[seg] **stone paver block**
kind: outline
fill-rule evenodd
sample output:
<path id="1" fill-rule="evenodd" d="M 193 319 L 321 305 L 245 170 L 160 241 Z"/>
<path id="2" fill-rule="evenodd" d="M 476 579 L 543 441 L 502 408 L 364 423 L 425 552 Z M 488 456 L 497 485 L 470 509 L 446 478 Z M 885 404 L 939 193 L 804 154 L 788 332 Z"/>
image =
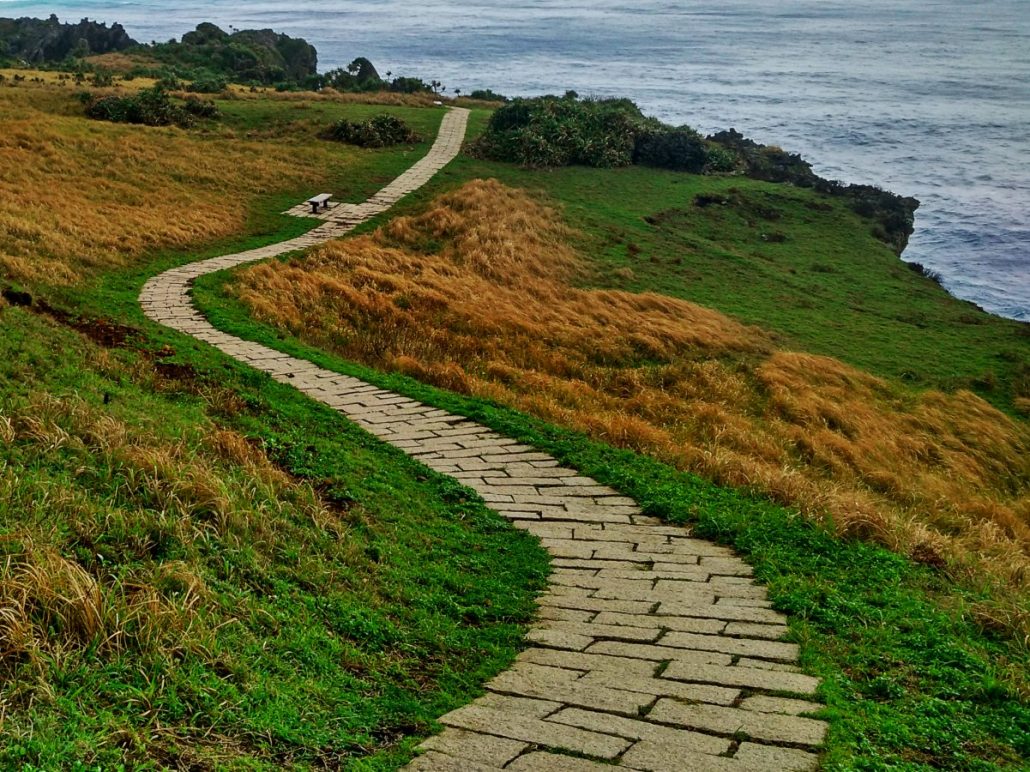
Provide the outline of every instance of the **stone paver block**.
<path id="1" fill-rule="evenodd" d="M 520 666 L 497 675 L 487 686 L 493 691 L 559 701 L 566 704 L 614 713 L 637 715 L 654 701 L 650 695 L 616 690 L 594 685 L 580 685 L 578 681 L 570 681 L 564 678 L 555 679 L 541 672 L 552 668 L 534 670 Z"/>
<path id="2" fill-rule="evenodd" d="M 585 729 L 613 734 L 633 740 L 650 740 L 679 746 L 688 750 L 715 755 L 723 754 L 730 749 L 730 740 L 690 731 L 670 728 L 643 720 L 628 718 L 575 708 L 566 708 L 551 716 L 546 720 L 570 725 Z"/>
<path id="3" fill-rule="evenodd" d="M 678 745 L 646 740 L 635 744 L 621 759 L 623 766 L 646 772 L 740 772 L 740 767 L 733 759 L 689 751 Z"/>
<path id="4" fill-rule="evenodd" d="M 412 761 L 405 769 L 415 772 L 494 772 L 501 767 L 479 763 L 463 758 L 457 758 L 434 751 L 430 751 Z"/>
<path id="5" fill-rule="evenodd" d="M 721 652 L 728 654 L 777 660 L 794 661 L 800 652 L 797 644 L 741 638 L 731 638 L 719 635 L 705 635 L 683 632 L 669 632 L 658 641 L 662 646 Z"/>
<path id="6" fill-rule="evenodd" d="M 767 713 L 778 713 L 788 715 L 800 715 L 806 713 L 813 713 L 823 709 L 823 705 L 809 701 L 759 695 L 746 698 L 738 705 L 741 709 Z"/>
<path id="7" fill-rule="evenodd" d="M 662 674 L 662 677 L 677 680 L 786 692 L 804 695 L 814 694 L 819 683 L 819 679 L 801 674 L 789 673 L 736 666 L 730 667 L 722 667 L 681 662 L 672 662 Z"/>
<path id="8" fill-rule="evenodd" d="M 783 637 L 788 633 L 788 628 L 784 625 L 768 625 L 740 622 L 728 622 L 723 632 L 724 635 L 775 640 Z"/>
<path id="9" fill-rule="evenodd" d="M 727 735 L 744 734 L 751 738 L 799 745 L 820 746 L 825 739 L 827 726 L 824 722 L 812 719 L 743 710 L 737 708 L 698 704 L 685 704 L 669 698 L 661 698 L 647 715 L 648 720 Z"/>
<path id="10" fill-rule="evenodd" d="M 594 684 L 601 685 L 616 689 L 639 692 L 656 697 L 663 696 L 674 697 L 686 700 L 721 705 L 733 705 L 741 694 L 740 689 L 706 684 L 681 682 L 663 678 L 647 677 L 640 677 L 612 671 L 591 671 L 582 676 L 579 682 L 585 685 Z"/>
<path id="11" fill-rule="evenodd" d="M 529 747 L 528 743 L 448 727 L 440 734 L 430 738 L 418 747 L 423 750 L 436 751 L 452 757 L 500 768 L 521 754 Z"/>
<path id="12" fill-rule="evenodd" d="M 564 750 L 604 759 L 614 759 L 631 745 L 628 741 L 614 736 L 580 729 L 538 719 L 516 715 L 483 707 L 474 703 L 469 706 L 456 710 L 439 720 L 446 725 Z"/>
<path id="13" fill-rule="evenodd" d="M 504 769 L 507 771 L 518 772 L 611 772 L 615 767 L 585 759 L 546 752 L 538 751 L 520 757 Z"/>
<path id="14" fill-rule="evenodd" d="M 591 623 L 558 622 L 543 625 L 545 629 L 569 633 L 589 637 L 592 643 L 596 640 L 616 640 L 638 642 L 652 642 L 658 638 L 662 631 L 657 627 L 639 627 L 624 625 L 607 625 Z M 649 617 L 643 616 L 639 618 L 643 625 Z"/>
<path id="15" fill-rule="evenodd" d="M 604 625 L 618 625 L 639 626 L 644 624 L 655 625 L 664 629 L 707 634 L 717 634 L 722 632 L 728 623 L 718 619 L 710 619 L 687 617 L 679 617 L 627 614 L 612 612 L 601 612 L 593 619 L 594 623 Z"/>
<path id="16" fill-rule="evenodd" d="M 760 772 L 768 770 L 775 770 L 779 772 L 807 772 L 818 769 L 818 757 L 814 754 L 799 750 L 775 747 L 746 742 L 742 742 L 734 756 L 734 760 L 738 762 L 741 770 Z"/>
<path id="17" fill-rule="evenodd" d="M 723 653 L 708 651 L 701 651 L 643 644 L 627 643 L 615 641 L 602 641 L 590 646 L 586 651 L 591 654 L 601 654 L 651 660 L 657 662 L 672 661 L 729 666 L 732 662 L 732 656 Z"/>
<path id="18" fill-rule="evenodd" d="M 573 670 L 587 671 L 592 670 L 613 671 L 630 675 L 649 677 L 654 674 L 656 663 L 651 661 L 604 655 L 564 651 L 556 649 L 532 648 L 521 653 L 515 661 Z"/>

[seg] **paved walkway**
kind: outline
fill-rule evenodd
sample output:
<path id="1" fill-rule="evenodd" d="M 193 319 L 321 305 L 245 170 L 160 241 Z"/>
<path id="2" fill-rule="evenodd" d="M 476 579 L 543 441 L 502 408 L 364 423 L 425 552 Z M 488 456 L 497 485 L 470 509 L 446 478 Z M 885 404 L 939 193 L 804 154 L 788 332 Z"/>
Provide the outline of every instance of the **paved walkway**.
<path id="1" fill-rule="evenodd" d="M 149 318 L 204 341 L 337 410 L 379 438 L 471 488 L 514 525 L 539 537 L 554 561 L 549 590 L 539 599 L 540 613 L 514 666 L 487 684 L 487 695 L 441 718 L 445 731 L 425 742 L 409 770 L 560 770 L 564 771 L 624 769 L 681 772 L 688 770 L 799 770 L 814 768 L 827 725 L 801 715 L 819 708 L 811 699 L 819 682 L 796 668 L 797 645 L 782 642 L 786 618 L 771 609 L 764 588 L 752 582 L 750 567 L 726 548 L 693 538 L 687 529 L 668 526 L 642 514 L 636 502 L 532 449 L 477 423 L 214 329 L 191 304 L 188 285 L 197 276 L 306 247 L 338 237 L 426 182 L 460 151 L 468 111 L 454 109 L 445 116 L 438 138 L 427 156 L 364 204 L 336 206 L 309 234 L 285 242 L 176 268 L 147 281 L 139 300 Z"/>

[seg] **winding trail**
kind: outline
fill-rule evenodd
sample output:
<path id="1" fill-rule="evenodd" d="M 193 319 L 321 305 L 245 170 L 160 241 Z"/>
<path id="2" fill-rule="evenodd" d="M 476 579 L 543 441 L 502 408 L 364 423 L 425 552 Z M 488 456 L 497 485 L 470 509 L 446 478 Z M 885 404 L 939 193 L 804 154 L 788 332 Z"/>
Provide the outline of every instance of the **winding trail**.
<path id="1" fill-rule="evenodd" d="M 800 672 L 796 644 L 781 642 L 787 619 L 770 607 L 764 588 L 751 581 L 751 568 L 728 549 L 692 538 L 688 529 L 663 525 L 642 513 L 636 502 L 532 449 L 472 421 L 217 330 L 191 305 L 190 283 L 198 276 L 315 245 L 341 236 L 422 185 L 459 153 L 469 113 L 455 108 L 444 117 L 436 143 L 424 158 L 362 205 L 339 205 L 321 217 L 325 222 L 303 236 L 261 248 L 186 265 L 148 280 L 139 299 L 148 318 L 206 342 L 346 415 L 375 436 L 471 488 L 514 525 L 537 536 L 553 558 L 549 590 L 539 598 L 539 614 L 513 667 L 486 684 L 486 695 L 440 719 L 445 731 L 426 741 L 408 770 L 560 770 L 564 771 L 625 769 L 682 772 L 689 770 L 799 770 L 816 768 L 827 724 L 800 715 L 820 708 L 811 700 L 819 681 Z M 307 216 L 303 204 L 290 212 Z"/>

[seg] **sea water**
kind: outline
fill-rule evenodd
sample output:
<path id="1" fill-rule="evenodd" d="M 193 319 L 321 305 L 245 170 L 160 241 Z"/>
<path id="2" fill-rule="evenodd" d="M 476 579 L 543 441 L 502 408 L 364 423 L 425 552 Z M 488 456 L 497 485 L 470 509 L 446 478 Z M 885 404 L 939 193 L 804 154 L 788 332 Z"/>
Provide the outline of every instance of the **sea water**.
<path id="1" fill-rule="evenodd" d="M 1030 0 L 701 0 L 692 3 L 657 0 L 490 0 L 401 2 L 394 0 L 307 0 L 303 2 L 216 0 L 34 2 L 0 0 L 0 16 L 59 16 L 67 22 L 87 18 L 124 24 L 130 35 L 143 42 L 178 37 L 204 19 L 230 28 L 270 28 L 305 38 L 319 49 L 321 70 L 344 65 L 357 56 L 368 56 L 380 71 L 440 80 L 449 91 L 488 88 L 514 96 L 577 90 L 581 95 L 628 95 L 650 113 L 675 124 L 686 123 L 708 132 L 732 126 L 757 140 L 801 153 L 823 176 L 877 185 L 921 200 L 916 230 L 904 257 L 938 272 L 949 291 L 1000 315 L 1030 321 Z"/>

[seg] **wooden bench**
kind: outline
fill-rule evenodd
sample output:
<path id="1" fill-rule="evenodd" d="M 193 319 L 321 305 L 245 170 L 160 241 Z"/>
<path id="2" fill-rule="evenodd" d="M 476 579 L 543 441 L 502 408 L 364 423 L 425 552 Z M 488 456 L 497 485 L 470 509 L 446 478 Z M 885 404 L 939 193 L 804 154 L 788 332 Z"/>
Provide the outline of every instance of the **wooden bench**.
<path id="1" fill-rule="evenodd" d="M 323 193 L 312 197 L 306 202 L 312 206 L 312 213 L 317 214 L 320 207 L 324 210 L 329 208 L 329 202 L 332 197 L 332 193 Z"/>

